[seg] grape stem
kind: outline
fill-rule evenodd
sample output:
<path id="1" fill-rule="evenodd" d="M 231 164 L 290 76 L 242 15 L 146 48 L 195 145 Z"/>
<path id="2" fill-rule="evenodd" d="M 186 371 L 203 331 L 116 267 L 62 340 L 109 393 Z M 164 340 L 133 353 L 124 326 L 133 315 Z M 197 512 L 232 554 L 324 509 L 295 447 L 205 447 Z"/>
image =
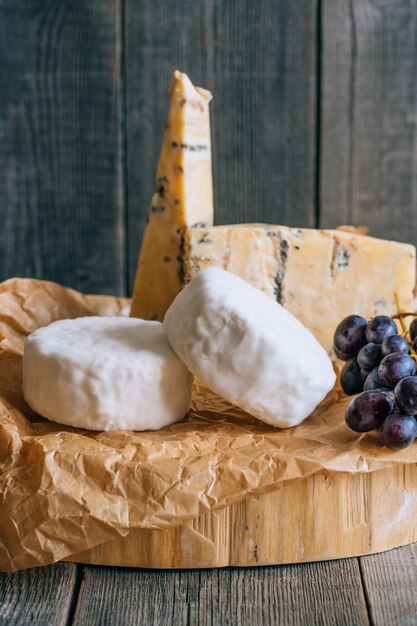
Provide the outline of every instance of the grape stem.
<path id="1" fill-rule="evenodd" d="M 414 316 L 412 317 L 417 317 L 417 312 L 400 312 L 402 313 L 398 313 L 391 316 L 392 319 L 396 319 Z"/>
<path id="2" fill-rule="evenodd" d="M 397 308 L 397 314 L 392 316 L 392 319 L 398 319 L 404 336 L 408 342 L 410 346 L 410 351 L 411 355 L 417 363 L 417 353 L 413 348 L 408 329 L 405 324 L 404 318 L 412 316 L 416 317 L 417 313 L 407 312 L 402 309 L 399 299 L 398 293 L 395 291 L 394 296 Z"/>

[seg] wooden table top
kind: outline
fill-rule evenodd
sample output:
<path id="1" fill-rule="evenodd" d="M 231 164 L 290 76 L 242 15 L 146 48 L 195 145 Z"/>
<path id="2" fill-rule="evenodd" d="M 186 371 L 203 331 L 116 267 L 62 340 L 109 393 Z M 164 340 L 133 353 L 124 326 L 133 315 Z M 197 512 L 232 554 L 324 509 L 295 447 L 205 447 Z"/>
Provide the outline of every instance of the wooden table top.
<path id="1" fill-rule="evenodd" d="M 211 570 L 149 570 L 88 566 L 65 563 L 10 574 L 0 574 L 0 625 L 88 625 L 115 626 L 216 625 L 250 626 L 322 624 L 335 625 L 413 625 L 417 623 L 417 543 L 384 553 L 365 557 L 298 565 L 239 569 L 235 568 Z"/>

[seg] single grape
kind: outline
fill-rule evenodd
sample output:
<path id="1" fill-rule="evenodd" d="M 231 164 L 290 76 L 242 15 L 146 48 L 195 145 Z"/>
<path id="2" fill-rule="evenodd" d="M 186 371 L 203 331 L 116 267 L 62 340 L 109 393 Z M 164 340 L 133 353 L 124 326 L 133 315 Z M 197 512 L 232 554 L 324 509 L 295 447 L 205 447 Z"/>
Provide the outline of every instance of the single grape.
<path id="1" fill-rule="evenodd" d="M 378 368 L 378 375 L 385 385 L 389 387 L 394 387 L 403 378 L 414 375 L 416 371 L 416 364 L 412 357 L 406 354 L 397 352 L 388 355 L 383 358 Z"/>
<path id="2" fill-rule="evenodd" d="M 415 352 L 417 351 L 417 337 L 413 340 L 413 344 L 412 345 Z"/>
<path id="3" fill-rule="evenodd" d="M 394 391 L 397 403 L 405 413 L 413 415 L 417 414 L 417 376 L 409 376 L 400 380 L 396 386 Z"/>
<path id="4" fill-rule="evenodd" d="M 410 351 L 408 342 L 405 338 L 397 334 L 387 337 L 382 343 L 381 347 L 383 356 L 393 353 L 398 352 L 409 354 Z"/>
<path id="5" fill-rule="evenodd" d="M 334 336 L 334 346 L 337 351 L 345 357 L 343 360 L 347 360 L 346 357 L 351 358 L 356 356 L 361 347 L 366 343 L 365 334 L 367 323 L 366 319 L 357 315 L 350 315 L 342 320 L 336 328 Z M 341 355 L 339 358 L 343 358 Z"/>
<path id="6" fill-rule="evenodd" d="M 378 315 L 369 321 L 367 325 L 366 332 L 366 338 L 368 342 L 381 343 L 388 337 L 397 334 L 398 332 L 396 324 L 390 317 L 383 315 Z"/>
<path id="7" fill-rule="evenodd" d="M 355 357 L 346 362 L 341 372 L 340 379 L 342 387 L 346 394 L 353 395 L 362 391 L 364 382 L 363 375 Z"/>
<path id="8" fill-rule="evenodd" d="M 345 361 L 348 361 L 351 357 L 350 355 L 343 352 L 337 349 L 335 345 L 334 348 L 334 350 L 336 355 L 338 359 Z"/>
<path id="9" fill-rule="evenodd" d="M 413 442 L 417 434 L 417 420 L 412 416 L 399 413 L 393 413 L 386 418 L 381 427 L 381 439 L 383 444 L 387 447 L 394 450 L 399 450 L 407 447 Z"/>
<path id="10" fill-rule="evenodd" d="M 382 358 L 381 344 L 369 343 L 362 347 L 358 354 L 357 359 L 359 365 L 361 369 L 365 372 L 369 374 L 376 366 L 378 366 Z"/>
<path id="11" fill-rule="evenodd" d="M 417 337 L 417 318 L 416 318 L 412 320 L 412 321 L 409 328 L 409 334 L 412 341 L 414 341 Z"/>
<path id="12" fill-rule="evenodd" d="M 377 367 L 371 371 L 368 375 L 365 381 L 363 389 L 365 391 L 371 390 L 379 388 L 386 388 L 386 386 L 379 377 L 378 374 L 378 369 Z"/>
<path id="13" fill-rule="evenodd" d="M 390 391 L 379 389 L 364 391 L 351 400 L 345 412 L 345 420 L 347 425 L 356 432 L 366 432 L 371 430 L 380 426 L 394 408 L 394 394 Z"/>

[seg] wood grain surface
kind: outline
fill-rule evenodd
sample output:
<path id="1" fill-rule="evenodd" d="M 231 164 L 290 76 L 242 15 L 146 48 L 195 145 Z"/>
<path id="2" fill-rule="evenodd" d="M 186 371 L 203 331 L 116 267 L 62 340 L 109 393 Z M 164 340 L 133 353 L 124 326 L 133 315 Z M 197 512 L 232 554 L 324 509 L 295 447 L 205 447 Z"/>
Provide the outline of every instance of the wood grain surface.
<path id="1" fill-rule="evenodd" d="M 373 624 L 388 626 L 393 624 L 405 626 L 414 626 L 417 622 L 417 595 L 415 591 L 417 584 L 417 543 L 381 554 L 373 555 L 360 558 L 360 564 L 365 592 L 367 599 L 371 619 Z"/>
<path id="2" fill-rule="evenodd" d="M 0 195 L 0 279 L 14 275 L 39 277 L 55 280 L 86 292 L 125 293 L 125 286 L 123 179 L 121 175 L 120 116 L 121 81 L 120 0 L 92 0 L 86 3 L 81 0 L 43 2 L 39 0 L 0 1 Z"/>
<path id="3" fill-rule="evenodd" d="M 77 565 L 60 563 L 54 565 L 41 568 L 25 570 L 14 574 L 6 574 L 0 573 L 0 626 L 24 626 L 28 624 L 35 626 L 64 626 L 72 618 L 73 600 L 75 601 L 77 590 Z"/>
<path id="4" fill-rule="evenodd" d="M 417 243 L 417 94 L 416 83 L 417 61 L 417 0 L 323 0 L 321 72 L 320 223 L 321 227 L 332 227 L 342 223 L 366 224 L 374 235 L 413 243 Z"/>
<path id="5" fill-rule="evenodd" d="M 209 85 L 214 94 L 212 109 L 213 121 L 213 155 L 215 190 L 215 218 L 217 223 L 258 221 L 303 226 L 315 226 L 314 192 L 316 97 L 316 52 L 317 0 L 299 0 L 295 2 L 261 0 L 255 3 L 250 0 L 235 3 L 225 0 L 214 0 L 211 6 L 209 39 L 211 64 Z"/>
<path id="6" fill-rule="evenodd" d="M 219 626 L 274 625 L 317 624 L 362 626 L 369 623 L 357 560 L 344 561 L 309 564 L 304 567 L 292 566 L 243 570 L 229 569 L 173 572 L 87 567 L 81 587 L 74 622 L 76 626 L 106 624 L 114 626 L 133 625 L 153 626 L 174 624 L 179 625 Z"/>
<path id="7" fill-rule="evenodd" d="M 53 625 L 117 625 L 189 626 L 209 624 L 213 626 L 244 626 L 339 625 L 410 626 L 416 624 L 417 610 L 415 589 L 417 577 L 417 547 L 412 545 L 380 554 L 356 559 L 274 567 L 185 571 L 156 571 L 61 564 L 29 570 L 10 575 L 0 574 L 0 626 Z"/>
<path id="8" fill-rule="evenodd" d="M 351 557 L 379 552 L 417 541 L 417 468 L 413 465 L 400 464 L 394 468 L 356 475 L 340 472 L 320 472 L 302 480 L 284 481 L 272 492 L 256 496 L 216 511 L 211 511 L 179 526 L 165 530 L 134 529 L 125 537 L 119 537 L 88 550 L 68 557 L 70 561 L 92 564 L 153 568 L 199 568 L 234 566 L 253 566 L 296 563 Z"/>

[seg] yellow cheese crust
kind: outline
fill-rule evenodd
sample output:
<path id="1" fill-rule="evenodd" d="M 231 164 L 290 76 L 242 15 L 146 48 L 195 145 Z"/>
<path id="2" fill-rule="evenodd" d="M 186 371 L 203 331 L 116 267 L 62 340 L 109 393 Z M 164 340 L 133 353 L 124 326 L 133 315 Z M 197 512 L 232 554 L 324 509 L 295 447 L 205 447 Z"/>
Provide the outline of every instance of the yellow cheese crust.
<path id="1" fill-rule="evenodd" d="M 394 314 L 397 310 L 395 298 L 396 292 L 403 307 L 407 309 L 413 306 L 413 290 L 415 282 L 415 262 L 416 252 L 414 246 L 336 230 L 321 230 L 290 228 L 282 226 L 249 224 L 189 229 L 185 235 L 184 256 L 184 282 L 188 282 L 197 273 L 207 267 L 215 265 L 240 276 L 278 301 L 310 329 L 326 350 L 330 350 L 334 331 L 340 320 L 353 312 L 368 317 L 378 314 Z"/>
<path id="2" fill-rule="evenodd" d="M 188 226 L 198 224 L 212 225 L 213 221 L 213 208 L 209 103 L 211 99 L 210 92 L 194 86 L 186 75 L 176 70 L 170 90 L 170 107 L 157 172 L 157 189 L 152 199 L 137 270 L 132 303 L 131 316 L 145 319 L 162 320 L 166 310 L 181 287 L 182 277 L 182 252 L 184 232 Z"/>

